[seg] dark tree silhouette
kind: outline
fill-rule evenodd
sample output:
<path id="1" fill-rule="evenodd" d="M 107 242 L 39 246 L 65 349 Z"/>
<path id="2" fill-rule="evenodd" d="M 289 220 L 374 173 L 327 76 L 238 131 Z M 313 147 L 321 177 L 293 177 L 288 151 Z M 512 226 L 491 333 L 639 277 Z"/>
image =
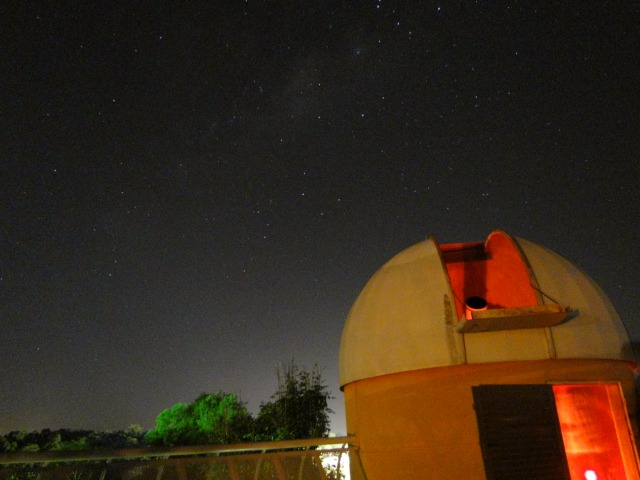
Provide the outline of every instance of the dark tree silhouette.
<path id="1" fill-rule="evenodd" d="M 328 406 L 328 400 L 332 398 L 325 384 L 317 364 L 309 371 L 305 369 L 300 369 L 292 362 L 287 366 L 277 368 L 278 389 L 272 397 L 272 401 L 262 404 L 256 421 L 255 432 L 257 440 L 274 440 L 297 439 L 324 437 L 328 435 L 330 424 L 329 416 L 332 411 Z"/>

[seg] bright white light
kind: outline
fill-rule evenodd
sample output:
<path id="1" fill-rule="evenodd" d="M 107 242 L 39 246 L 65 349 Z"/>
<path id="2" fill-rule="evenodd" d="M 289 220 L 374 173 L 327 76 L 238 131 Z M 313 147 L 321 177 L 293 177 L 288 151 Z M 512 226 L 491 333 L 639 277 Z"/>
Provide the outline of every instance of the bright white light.
<path id="1" fill-rule="evenodd" d="M 593 470 L 587 470 L 584 472 L 584 476 L 585 480 L 598 480 L 598 476 L 596 472 Z"/>
<path id="2" fill-rule="evenodd" d="M 346 480 L 350 480 L 349 455 L 347 451 L 340 454 L 332 452 L 321 455 L 321 462 L 326 472 L 334 475 L 340 472 L 340 478 Z M 334 445 L 327 445 L 319 446 L 317 450 L 344 448 L 345 445 L 338 444 Z"/>

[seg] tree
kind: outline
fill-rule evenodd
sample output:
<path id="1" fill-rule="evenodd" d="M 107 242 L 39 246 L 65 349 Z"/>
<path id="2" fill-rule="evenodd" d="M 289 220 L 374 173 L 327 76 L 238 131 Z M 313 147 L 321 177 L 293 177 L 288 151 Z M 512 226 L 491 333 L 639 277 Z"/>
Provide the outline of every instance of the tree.
<path id="1" fill-rule="evenodd" d="M 245 405 L 234 395 L 221 392 L 210 394 L 202 394 L 191 404 L 178 403 L 172 407 L 161 412 L 156 419 L 156 427 L 145 434 L 145 439 L 149 445 L 163 445 L 167 446 L 178 445 L 219 444 L 240 442 L 248 439 L 251 433 L 253 420 Z"/>
<path id="2" fill-rule="evenodd" d="M 89 430 L 79 430 L 61 429 L 53 431 L 49 429 L 45 429 L 28 433 L 15 431 L 0 437 L 0 452 L 25 451 L 88 450 L 92 449 L 109 448 L 115 449 L 122 448 L 131 448 L 140 444 L 144 436 L 143 428 L 139 425 L 132 425 L 125 430 L 100 432 Z"/>
<path id="3" fill-rule="evenodd" d="M 12 441 L 6 436 L 1 436 L 0 439 L 0 453 L 6 453 L 15 451 L 18 447 L 17 442 L 13 441 Z"/>
<path id="4" fill-rule="evenodd" d="M 297 439 L 324 437 L 328 436 L 330 424 L 329 416 L 332 411 L 328 405 L 328 400 L 332 398 L 325 384 L 317 365 L 310 371 L 298 368 L 292 361 L 287 367 L 277 367 L 278 389 L 272 397 L 272 401 L 261 404 L 259 413 L 256 422 L 256 434 L 257 440 L 274 440 Z"/>
<path id="5" fill-rule="evenodd" d="M 168 446 L 175 445 L 188 444 L 187 439 L 189 432 L 193 430 L 193 423 L 190 415 L 188 411 L 188 404 L 178 403 L 169 408 L 164 410 L 157 416 L 155 429 L 149 430 L 145 436 L 146 442 L 151 445 L 164 445 Z"/>

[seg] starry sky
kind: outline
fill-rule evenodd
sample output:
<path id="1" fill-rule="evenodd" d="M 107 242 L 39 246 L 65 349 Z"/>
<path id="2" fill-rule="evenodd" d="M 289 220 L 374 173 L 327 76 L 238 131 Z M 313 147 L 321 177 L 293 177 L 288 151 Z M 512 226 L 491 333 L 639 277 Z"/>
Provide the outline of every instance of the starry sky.
<path id="1" fill-rule="evenodd" d="M 158 412 L 176 403 L 193 401 L 199 393 L 221 390 L 239 394 L 253 412 L 276 390 L 275 365 L 292 360 L 309 368 L 316 362 L 335 397 L 333 431 L 346 433 L 337 366 L 341 331 L 350 306 L 370 276 L 393 255 L 433 233 L 440 243 L 483 241 L 495 227 L 542 244 L 563 255 L 591 275 L 609 295 L 634 341 L 640 341 L 639 299 L 640 139 L 640 5 L 636 2 L 506 2 L 281 1 L 176 2 L 6 2 L 0 8 L 0 242 L 0 432 L 61 428 L 120 429 L 136 422 L 150 429 Z"/>

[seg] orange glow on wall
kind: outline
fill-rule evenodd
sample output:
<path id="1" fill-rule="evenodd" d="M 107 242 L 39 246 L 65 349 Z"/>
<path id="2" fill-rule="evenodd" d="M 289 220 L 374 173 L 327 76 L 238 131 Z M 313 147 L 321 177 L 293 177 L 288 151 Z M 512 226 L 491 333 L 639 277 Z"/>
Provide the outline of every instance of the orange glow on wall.
<path id="1" fill-rule="evenodd" d="M 610 480 L 639 479 L 635 451 L 620 387 L 616 384 L 570 384 L 553 386 L 554 395 L 567 459 L 572 480 Z"/>

